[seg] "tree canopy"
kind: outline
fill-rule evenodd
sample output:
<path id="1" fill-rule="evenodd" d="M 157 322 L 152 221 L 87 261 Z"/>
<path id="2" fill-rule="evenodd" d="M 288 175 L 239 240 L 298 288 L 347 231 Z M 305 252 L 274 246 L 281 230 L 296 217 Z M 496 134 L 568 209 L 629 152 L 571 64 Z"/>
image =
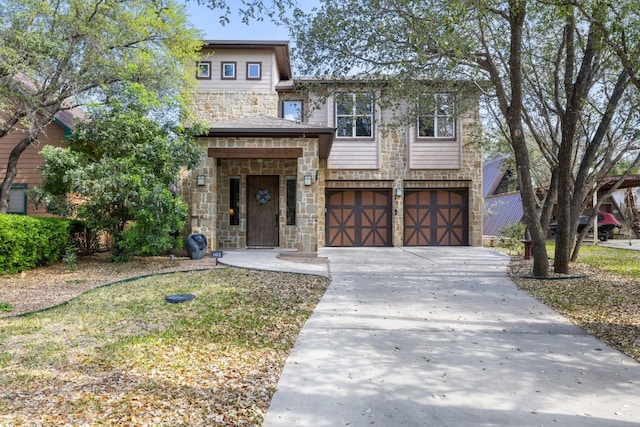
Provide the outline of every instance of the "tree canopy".
<path id="1" fill-rule="evenodd" d="M 198 32 L 187 22 L 184 7 L 173 0 L 144 1 L 140 0 L 105 1 L 65 0 L 52 2 L 37 0 L 4 0 L 0 12 L 0 130 L 0 144 L 7 142 L 2 138 L 13 132 L 22 132 L 23 138 L 13 147 L 7 163 L 7 171 L 0 189 L 0 212 L 6 212 L 10 187 L 16 174 L 18 160 L 26 148 L 36 140 L 42 131 L 54 118 L 58 112 L 102 99 L 105 88 L 125 82 L 141 83 L 150 91 L 187 102 L 190 84 L 194 84 L 196 54 L 201 44 Z"/>
<path id="2" fill-rule="evenodd" d="M 69 138 L 66 148 L 44 147 L 43 186 L 35 191 L 39 200 L 44 203 L 48 211 L 85 220 L 91 229 L 108 232 L 114 239 L 113 259 L 127 259 L 134 254 L 159 254 L 176 246 L 177 231 L 182 231 L 189 207 L 176 196 L 178 175 L 181 169 L 194 167 L 200 159 L 200 152 L 193 140 L 193 135 L 204 129 L 196 127 L 186 129 L 170 122 L 160 123 L 152 114 L 162 109 L 162 104 L 140 85 L 128 85 L 110 97 L 109 105 L 96 105 L 89 108 L 89 120 L 78 125 Z"/>
<path id="3" fill-rule="evenodd" d="M 590 196 L 613 167 L 623 158 L 632 165 L 638 162 L 638 90 L 631 84 L 637 72 L 639 21 L 630 1 L 612 2 L 599 1 L 559 2 L 477 0 L 470 2 L 447 2 L 439 0 L 337 0 L 324 2 L 308 15 L 297 10 L 291 23 L 296 47 L 297 68 L 301 74 L 325 76 L 362 75 L 386 79 L 386 87 L 396 98 L 417 102 L 415 96 L 421 92 L 414 83 L 430 79 L 446 90 L 453 90 L 449 82 L 470 81 L 485 91 L 500 129 L 515 156 L 527 227 L 533 241 L 534 275 L 548 275 L 549 264 L 545 246 L 547 226 L 555 208 L 558 222 L 558 232 L 554 267 L 557 272 L 566 272 L 579 218 Z M 546 197 L 541 201 L 531 171 L 531 153 L 532 141 L 549 169 Z"/>

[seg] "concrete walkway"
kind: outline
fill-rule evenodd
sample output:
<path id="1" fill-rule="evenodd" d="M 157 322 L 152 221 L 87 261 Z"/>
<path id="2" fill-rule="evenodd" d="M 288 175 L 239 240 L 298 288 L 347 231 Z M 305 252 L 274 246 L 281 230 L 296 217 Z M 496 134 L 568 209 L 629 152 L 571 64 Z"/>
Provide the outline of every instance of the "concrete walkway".
<path id="1" fill-rule="evenodd" d="M 286 363 L 263 427 L 292 426 L 560 426 L 640 426 L 640 364 L 603 344 L 517 288 L 506 276 L 507 257 L 489 249 L 466 247 L 422 247 L 418 248 L 325 248 L 319 254 L 329 258 L 332 283 L 302 331 Z"/>

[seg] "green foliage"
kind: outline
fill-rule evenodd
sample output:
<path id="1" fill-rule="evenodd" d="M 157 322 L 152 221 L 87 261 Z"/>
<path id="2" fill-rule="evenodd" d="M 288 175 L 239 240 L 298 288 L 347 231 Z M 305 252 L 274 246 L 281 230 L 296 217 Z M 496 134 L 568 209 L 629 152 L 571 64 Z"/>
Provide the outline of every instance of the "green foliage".
<path id="1" fill-rule="evenodd" d="M 186 204 L 171 194 L 168 187 L 175 182 L 181 169 L 193 167 L 201 156 L 193 140 L 194 133 L 201 132 L 200 128 L 185 129 L 153 120 L 151 116 L 160 117 L 165 105 L 139 85 L 129 85 L 114 93 L 108 106 L 96 106 L 89 111 L 90 121 L 78 125 L 70 137 L 66 148 L 45 147 L 42 152 L 46 162 L 43 168 L 43 187 L 35 192 L 38 198 L 50 211 L 72 216 L 86 221 L 88 228 L 97 231 L 106 231 L 114 237 L 114 260 L 126 260 L 136 253 L 152 255 L 168 251 L 175 243 L 171 233 L 181 230 L 188 213 Z M 72 202 L 68 198 L 68 193 L 76 196 Z"/>
<path id="2" fill-rule="evenodd" d="M 10 157 L 3 184 L 0 188 L 0 212 L 6 212 L 10 185 L 17 170 L 19 157 L 59 111 L 93 102 L 108 102 L 107 95 L 113 88 L 129 82 L 139 83 L 160 98 L 172 99 L 177 104 L 186 105 L 191 102 L 193 89 L 196 85 L 195 66 L 202 43 L 200 34 L 188 21 L 184 5 L 172 0 L 141 1 L 137 0 L 107 1 L 64 0 L 49 2 L 38 0 L 3 0 L 0 9 L 0 133 L 0 143 L 9 143 L 17 156 Z M 2 139 L 15 130 L 17 122 L 27 130 L 17 139 Z"/>
<path id="3" fill-rule="evenodd" d="M 523 238 L 526 227 L 523 223 L 519 222 L 513 222 L 506 225 L 506 226 L 499 230 L 500 234 L 500 246 L 505 248 L 512 252 L 519 253 L 522 248 L 523 243 L 521 241 Z"/>
<path id="4" fill-rule="evenodd" d="M 66 246 L 64 254 L 62 260 L 69 270 L 73 271 L 77 270 L 77 257 L 76 250 L 77 249 L 72 246 Z"/>
<path id="5" fill-rule="evenodd" d="M 70 225 L 68 220 L 55 218 L 37 218 L 15 215 L 0 214 L 0 273 L 14 273 L 41 266 L 49 265 L 59 260 L 68 242 Z"/>
<path id="6" fill-rule="evenodd" d="M 7 302 L 0 302 L 0 312 L 9 312 L 13 310 L 14 309 L 13 305 Z"/>
<path id="7" fill-rule="evenodd" d="M 583 245 L 581 248 L 580 254 L 577 261 L 582 263 L 618 274 L 627 277 L 640 278 L 640 251 L 609 248 L 601 246 Z"/>

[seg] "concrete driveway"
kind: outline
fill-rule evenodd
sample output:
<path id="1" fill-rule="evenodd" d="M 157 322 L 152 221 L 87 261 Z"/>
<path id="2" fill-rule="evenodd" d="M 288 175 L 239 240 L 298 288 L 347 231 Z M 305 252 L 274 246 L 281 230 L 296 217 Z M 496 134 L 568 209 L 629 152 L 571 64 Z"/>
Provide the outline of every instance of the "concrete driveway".
<path id="1" fill-rule="evenodd" d="M 302 331 L 287 361 L 263 426 L 328 426 L 640 426 L 640 364 L 603 344 L 516 287 L 506 276 L 507 257 L 489 249 L 469 247 L 421 247 L 414 248 L 324 248 L 319 255 L 329 257 L 332 283 Z"/>

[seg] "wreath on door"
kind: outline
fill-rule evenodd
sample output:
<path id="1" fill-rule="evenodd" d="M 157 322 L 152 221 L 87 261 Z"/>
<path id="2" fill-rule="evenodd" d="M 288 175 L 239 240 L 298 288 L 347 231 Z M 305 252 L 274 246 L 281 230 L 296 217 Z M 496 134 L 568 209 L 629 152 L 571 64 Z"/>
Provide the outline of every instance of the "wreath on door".
<path id="1" fill-rule="evenodd" d="M 260 189 L 256 194 L 255 198 L 260 205 L 264 205 L 265 204 L 271 200 L 271 196 L 269 191 L 266 189 Z"/>

